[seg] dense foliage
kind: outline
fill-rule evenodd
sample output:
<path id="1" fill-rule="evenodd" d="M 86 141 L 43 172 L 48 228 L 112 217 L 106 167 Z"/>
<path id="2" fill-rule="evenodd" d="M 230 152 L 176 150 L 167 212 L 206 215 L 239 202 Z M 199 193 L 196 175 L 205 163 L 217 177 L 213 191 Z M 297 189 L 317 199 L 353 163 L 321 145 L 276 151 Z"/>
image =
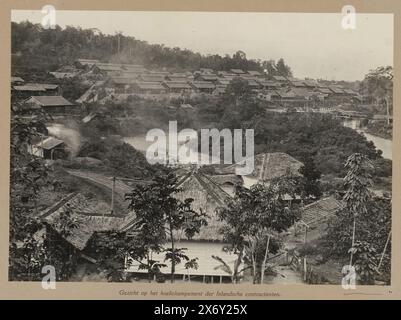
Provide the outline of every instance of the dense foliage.
<path id="1" fill-rule="evenodd" d="M 391 272 L 391 241 L 388 245 L 384 254 L 383 261 L 380 270 L 376 271 L 379 262 L 384 250 L 387 238 L 391 230 L 391 200 L 382 198 L 374 198 L 367 203 L 367 211 L 364 216 L 357 218 L 355 234 L 355 240 L 354 262 L 357 273 L 360 269 L 364 270 L 363 278 L 361 279 L 363 283 L 371 283 L 372 279 L 380 279 L 387 282 L 390 280 Z M 330 222 L 328 227 L 327 234 L 323 239 L 324 253 L 326 258 L 332 258 L 337 259 L 342 258 L 349 259 L 349 250 L 351 247 L 351 243 L 353 227 L 353 216 L 346 208 L 337 214 Z M 371 265 L 366 269 L 367 264 Z"/>
<path id="2" fill-rule="evenodd" d="M 46 115 L 40 113 L 33 117 L 27 117 L 21 116 L 22 106 L 14 105 L 12 109 L 11 120 L 11 131 L 10 202 L 9 280 L 39 280 L 43 277 L 42 266 L 51 265 L 55 267 L 57 280 L 65 280 L 70 276 L 74 268 L 75 261 L 72 257 L 73 251 L 61 243 L 59 236 L 55 235 L 44 223 L 36 218 L 39 212 L 38 201 L 40 194 L 52 186 L 58 185 L 51 170 L 41 158 L 35 157 L 28 153 L 27 146 L 34 138 L 47 133 L 45 125 Z M 62 214 L 59 225 L 61 235 L 66 236 L 75 227 L 74 222 L 71 218 L 71 212 L 66 211 Z"/>
<path id="3" fill-rule="evenodd" d="M 221 230 L 225 241 L 229 244 L 228 249 L 238 256 L 232 269 L 233 282 L 238 283 L 241 271 L 240 267 L 243 261 L 248 261 L 252 267 L 254 284 L 260 280 L 263 284 L 263 279 L 268 253 L 277 251 L 277 239 L 272 240 L 272 246 L 270 246 L 270 235 L 283 232 L 291 226 L 297 221 L 299 213 L 296 206 L 291 206 L 282 198 L 286 194 L 292 194 L 292 185 L 289 180 L 278 180 L 268 186 L 258 184 L 248 189 L 241 187 L 236 188 L 235 197 L 227 203 L 227 206 L 218 210 L 218 217 L 226 223 Z"/>
<path id="4" fill-rule="evenodd" d="M 171 261 L 171 282 L 174 282 L 175 269 L 178 264 L 184 261 L 186 268 L 197 267 L 196 257 L 191 259 L 184 253 L 186 249 L 177 247 L 175 232 L 180 231 L 189 239 L 199 232 L 201 227 L 206 225 L 206 215 L 202 212 L 196 212 L 192 207 L 193 199 L 188 198 L 182 201 L 177 198 L 177 193 L 181 192 L 177 184 L 178 179 L 173 172 L 167 169 L 156 174 L 151 184 L 146 186 L 138 186 L 133 189 L 132 193 L 127 194 L 126 198 L 129 202 L 129 208 L 135 211 L 140 229 L 137 235 L 142 247 L 148 252 L 147 261 L 147 268 L 149 273 L 154 272 L 153 265 L 157 262 L 149 260 L 152 251 L 165 253 L 165 257 L 164 261 L 158 261 L 159 264 L 167 261 Z"/>
<path id="5" fill-rule="evenodd" d="M 172 68 L 176 70 L 198 70 L 202 68 L 211 68 L 215 70 L 229 70 L 235 68 L 247 70 L 257 70 L 262 71 L 268 65 L 272 65 L 273 74 L 280 74 L 287 75 L 290 71 L 289 67 L 285 65 L 284 60 L 280 59 L 277 63 L 248 60 L 244 52 L 238 51 L 231 56 L 209 55 L 202 55 L 187 49 L 170 48 L 160 44 L 150 44 L 145 41 L 139 40 L 131 36 L 126 36 L 120 33 L 113 35 L 103 34 L 97 30 L 76 28 L 68 25 L 64 30 L 58 26 L 54 29 L 45 29 L 39 24 L 34 24 L 27 22 L 12 23 L 12 36 L 11 45 L 13 54 L 13 65 L 21 67 L 39 70 L 54 71 L 61 65 L 70 63 L 79 58 L 90 58 L 105 61 L 140 64 L 150 68 Z"/>

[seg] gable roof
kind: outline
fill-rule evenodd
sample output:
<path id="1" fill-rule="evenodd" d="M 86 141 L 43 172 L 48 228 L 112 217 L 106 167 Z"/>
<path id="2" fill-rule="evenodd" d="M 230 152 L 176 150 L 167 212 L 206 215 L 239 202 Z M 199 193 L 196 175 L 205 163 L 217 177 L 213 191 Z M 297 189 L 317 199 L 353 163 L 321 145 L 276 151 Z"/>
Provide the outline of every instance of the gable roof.
<path id="1" fill-rule="evenodd" d="M 77 59 L 76 61 L 83 65 L 91 65 L 99 63 L 99 61 L 94 59 Z"/>
<path id="2" fill-rule="evenodd" d="M 185 84 L 188 80 L 186 76 L 185 75 L 183 76 L 168 76 L 168 79 L 173 82 L 185 82 Z"/>
<path id="3" fill-rule="evenodd" d="M 82 194 L 73 193 L 68 195 L 51 207 L 39 213 L 38 217 L 44 222 L 52 226 L 56 231 L 60 232 L 61 230 L 60 221 L 62 214 L 68 210 L 71 210 L 72 214 L 72 219 L 76 222 L 77 228 L 72 228 L 69 234 L 64 236 L 65 240 L 67 241 L 79 250 L 83 250 L 86 246 L 89 240 L 95 232 L 100 232 L 116 230 L 123 230 L 135 220 L 135 214 L 132 212 L 124 216 L 114 216 L 98 214 L 93 212 L 94 208 Z"/>
<path id="4" fill-rule="evenodd" d="M 268 80 L 259 80 L 258 82 L 264 87 L 280 87 L 281 85 L 281 84 L 274 81 Z"/>
<path id="5" fill-rule="evenodd" d="M 218 80 L 218 76 L 214 74 L 201 74 L 200 77 L 202 79 L 205 81 L 214 81 Z"/>
<path id="6" fill-rule="evenodd" d="M 320 92 L 326 94 L 331 94 L 334 92 L 330 89 L 328 88 L 324 88 L 320 87 L 318 88 L 318 92 Z"/>
<path id="7" fill-rule="evenodd" d="M 11 83 L 16 82 L 24 82 L 24 80 L 20 77 L 12 76 L 11 79 Z"/>
<path id="8" fill-rule="evenodd" d="M 220 186 L 225 185 L 241 185 L 243 184 L 243 180 L 242 177 L 234 174 L 217 174 L 215 175 L 209 175 L 208 177 L 214 182 Z"/>
<path id="9" fill-rule="evenodd" d="M 231 72 L 237 74 L 241 74 L 246 73 L 241 69 L 230 69 Z"/>
<path id="10" fill-rule="evenodd" d="M 291 85 L 297 87 L 306 87 L 306 85 L 304 81 L 291 81 Z"/>
<path id="11" fill-rule="evenodd" d="M 46 150 L 50 150 L 64 143 L 64 141 L 57 139 L 53 137 L 48 137 L 43 140 L 44 141 L 39 141 L 39 142 L 35 144 L 35 146 Z"/>
<path id="12" fill-rule="evenodd" d="M 123 66 L 119 64 L 105 63 L 96 63 L 96 67 L 102 71 L 119 71 L 123 70 L 122 67 Z"/>
<path id="13" fill-rule="evenodd" d="M 33 102 L 38 104 L 43 107 L 43 106 L 47 107 L 56 106 L 73 106 L 75 105 L 64 98 L 65 97 L 59 96 L 33 96 L 26 101 L 28 102 Z"/>
<path id="14" fill-rule="evenodd" d="M 58 88 L 60 86 L 56 84 L 52 84 L 32 83 L 25 83 L 27 84 L 17 86 L 13 86 L 13 89 L 19 91 L 40 91 L 53 90 Z"/>
<path id="15" fill-rule="evenodd" d="M 141 89 L 146 90 L 166 90 L 166 88 L 159 82 L 136 82 L 136 86 Z"/>
<path id="16" fill-rule="evenodd" d="M 119 77 L 113 76 L 115 77 L 111 77 L 112 82 L 118 85 L 124 85 L 124 84 L 128 85 L 133 84 L 137 82 L 137 79 L 134 77 Z"/>
<path id="17" fill-rule="evenodd" d="M 273 76 L 273 78 L 277 81 L 287 81 L 287 79 L 283 76 Z"/>
<path id="18" fill-rule="evenodd" d="M 231 82 L 231 80 L 223 78 L 219 79 L 218 78 L 217 84 L 223 85 L 226 86 L 230 84 Z"/>
<path id="19" fill-rule="evenodd" d="M 279 152 L 275 152 L 273 153 L 263 153 L 259 154 L 254 157 L 254 170 L 249 176 L 256 178 L 262 181 L 268 181 L 273 179 L 280 178 L 288 176 L 301 176 L 299 170 L 304 164 L 289 155 L 285 153 Z M 242 165 L 244 161 L 237 163 L 221 169 L 222 173 L 230 173 L 234 174 L 237 167 Z"/>
<path id="20" fill-rule="evenodd" d="M 13 89 L 17 91 L 41 91 L 45 92 L 46 90 L 46 88 L 41 85 L 37 84 L 24 84 L 26 85 L 14 86 L 13 85 Z"/>
<path id="21" fill-rule="evenodd" d="M 192 82 L 192 84 L 195 88 L 200 89 L 214 89 L 215 87 L 215 85 L 213 83 L 205 81 L 196 81 Z"/>
<path id="22" fill-rule="evenodd" d="M 165 75 L 153 74 L 143 74 L 139 77 L 145 82 L 161 82 L 165 81 Z"/>
<path id="23" fill-rule="evenodd" d="M 305 206 L 301 208 L 302 220 L 305 223 L 309 226 L 313 226 L 331 217 L 338 211 L 344 208 L 344 202 L 341 200 L 337 200 L 334 196 L 330 196 L 319 200 Z"/>
<path id="24" fill-rule="evenodd" d="M 75 72 L 60 72 L 56 71 L 58 72 L 50 72 L 50 74 L 52 74 L 55 78 L 59 79 L 72 78 L 76 76 L 78 74 Z"/>
<path id="25" fill-rule="evenodd" d="M 167 81 L 163 83 L 166 84 L 164 85 L 170 89 L 191 89 L 191 87 L 188 83 L 184 82 Z"/>
<path id="26" fill-rule="evenodd" d="M 335 86 L 329 86 L 330 90 L 331 90 L 335 93 L 339 94 L 343 94 L 345 93 L 343 89 L 339 87 Z"/>
<path id="27" fill-rule="evenodd" d="M 195 170 L 192 170 L 183 176 L 177 185 L 182 191 L 175 196 L 182 201 L 188 198 L 195 199 L 192 203 L 192 208 L 199 213 L 200 209 L 208 215 L 208 225 L 201 228 L 200 233 L 195 235 L 194 240 L 222 240 L 222 235 L 219 229 L 223 226 L 223 222 L 218 219 L 216 212 L 217 208 L 226 206 L 226 201 L 231 197 L 224 190 L 209 177 Z"/>
<path id="28" fill-rule="evenodd" d="M 259 76 L 262 75 L 259 71 L 255 71 L 252 70 L 248 71 L 248 74 L 255 76 Z"/>

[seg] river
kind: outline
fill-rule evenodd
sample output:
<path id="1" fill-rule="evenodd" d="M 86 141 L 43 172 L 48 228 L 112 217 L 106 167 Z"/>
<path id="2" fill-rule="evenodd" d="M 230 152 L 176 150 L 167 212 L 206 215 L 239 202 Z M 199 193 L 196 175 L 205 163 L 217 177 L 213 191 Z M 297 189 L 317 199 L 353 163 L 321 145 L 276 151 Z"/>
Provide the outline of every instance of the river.
<path id="1" fill-rule="evenodd" d="M 185 142 L 179 142 L 177 145 L 177 152 L 178 164 L 199 164 L 201 159 L 202 153 L 197 151 L 198 144 L 198 140 L 188 140 Z M 123 138 L 124 142 L 128 143 L 136 149 L 146 154 L 147 149 L 155 142 L 150 141 L 146 141 L 146 135 L 136 135 L 138 136 L 125 137 Z M 167 157 L 169 152 L 168 139 L 166 145 L 167 146 L 158 149 L 158 152 L 164 153 Z M 211 161 L 219 162 L 221 158 L 213 158 L 212 156 Z"/>
<path id="2" fill-rule="evenodd" d="M 377 149 L 381 150 L 383 158 L 389 159 L 392 160 L 392 140 L 386 139 L 367 133 L 362 129 L 360 128 L 359 124 L 360 124 L 359 120 L 345 120 L 343 123 L 344 126 L 351 128 L 362 134 L 366 137 L 368 141 L 372 141 Z"/>

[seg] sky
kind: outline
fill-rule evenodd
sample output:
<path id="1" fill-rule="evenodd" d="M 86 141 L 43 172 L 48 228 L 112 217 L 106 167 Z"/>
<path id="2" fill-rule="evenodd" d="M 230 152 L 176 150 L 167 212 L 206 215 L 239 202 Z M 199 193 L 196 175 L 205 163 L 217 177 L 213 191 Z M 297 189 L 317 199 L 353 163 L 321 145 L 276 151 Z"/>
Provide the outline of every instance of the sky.
<path id="1" fill-rule="evenodd" d="M 295 77 L 347 81 L 362 80 L 365 74 L 376 67 L 393 64 L 393 14 L 356 14 L 356 29 L 343 29 L 341 23 L 343 17 L 341 13 L 265 13 L 193 12 L 93 11 L 64 11 L 56 10 L 56 23 L 62 27 L 69 25 L 85 28 L 98 28 L 102 33 L 112 34 L 120 30 L 125 35 L 151 43 L 164 44 L 165 46 L 185 48 L 204 54 L 233 54 L 239 50 L 244 51 L 248 59 L 275 60 L 282 58 L 291 67 Z M 39 11 L 13 10 L 11 20 L 17 22 L 28 20 L 35 23 L 41 23 L 44 14 Z"/>

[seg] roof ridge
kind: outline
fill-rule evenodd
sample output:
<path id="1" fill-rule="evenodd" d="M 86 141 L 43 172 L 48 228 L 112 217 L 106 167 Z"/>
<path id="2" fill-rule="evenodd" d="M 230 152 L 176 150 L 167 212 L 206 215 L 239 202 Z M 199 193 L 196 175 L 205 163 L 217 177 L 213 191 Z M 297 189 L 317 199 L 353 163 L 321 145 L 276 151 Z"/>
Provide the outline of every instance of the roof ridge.
<path id="1" fill-rule="evenodd" d="M 228 197 L 230 197 L 220 186 L 205 175 L 201 173 L 197 172 L 198 173 L 194 173 L 194 177 L 198 180 L 204 189 L 213 196 L 216 201 L 221 205 L 225 205 L 224 199 L 221 199 L 221 198 L 216 191 L 211 188 L 207 185 L 207 182 L 213 185 L 217 189 Z M 208 181 L 206 182 L 201 179 L 203 178 Z"/>
<path id="2" fill-rule="evenodd" d="M 40 213 L 39 213 L 38 217 L 42 218 L 42 219 L 48 216 L 56 211 L 66 204 L 69 201 L 75 197 L 78 196 L 78 193 L 70 193 L 65 197 L 52 206 L 46 210 L 45 210 Z"/>

